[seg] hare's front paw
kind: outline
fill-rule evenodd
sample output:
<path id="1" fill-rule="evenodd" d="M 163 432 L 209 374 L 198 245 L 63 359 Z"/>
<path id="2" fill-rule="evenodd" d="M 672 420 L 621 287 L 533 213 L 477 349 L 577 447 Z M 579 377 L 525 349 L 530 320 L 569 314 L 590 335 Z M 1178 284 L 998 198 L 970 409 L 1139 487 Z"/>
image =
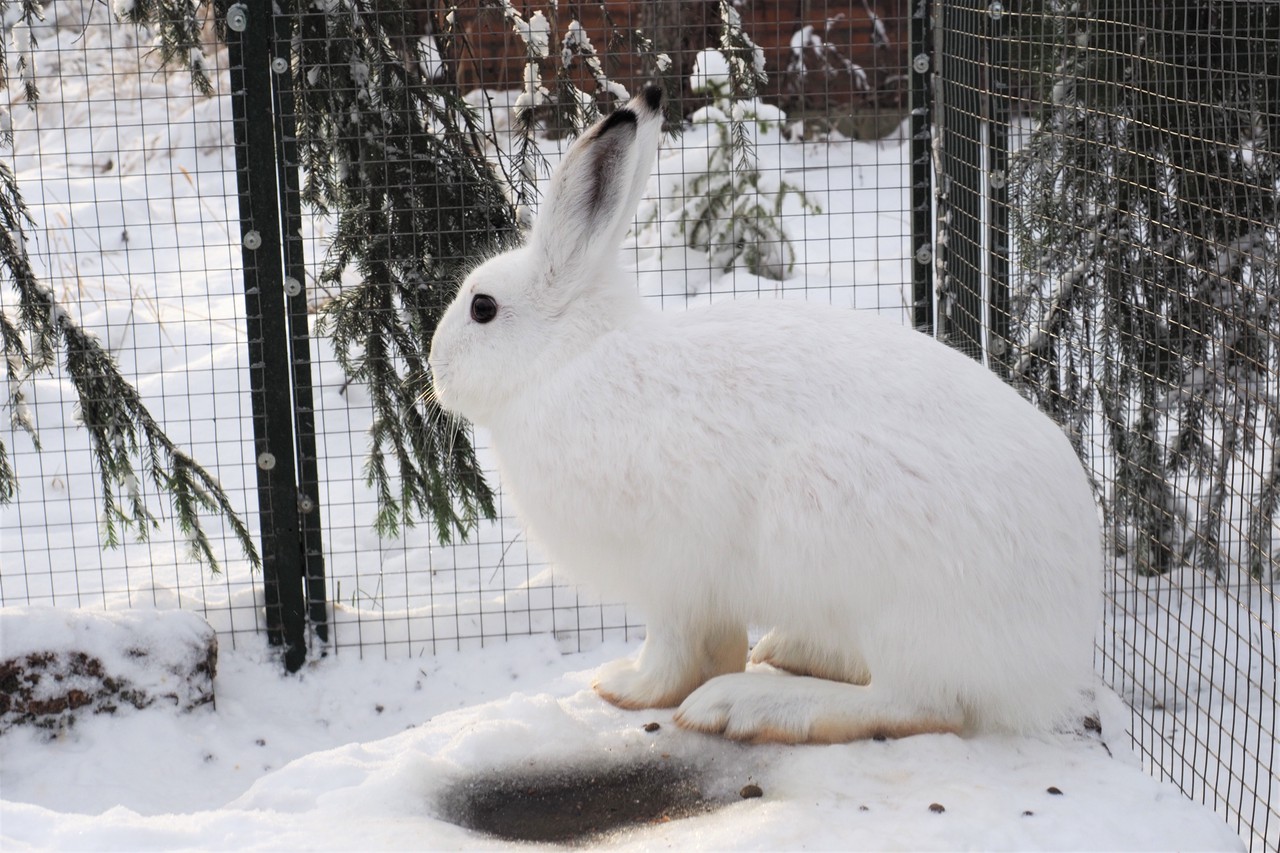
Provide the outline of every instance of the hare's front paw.
<path id="1" fill-rule="evenodd" d="M 604 699 L 614 705 L 629 710 L 671 707 L 678 705 L 698 684 L 697 678 L 677 667 L 642 666 L 643 658 L 639 662 L 628 659 L 615 660 L 601 667 L 593 684 L 595 691 Z"/>
<path id="2" fill-rule="evenodd" d="M 728 625 L 694 631 L 673 629 L 670 625 L 653 625 L 637 658 L 615 661 L 602 667 L 593 686 L 600 696 L 615 705 L 628 710 L 677 706 L 702 683 L 721 674 L 741 671 L 745 664 L 747 640 L 745 626 Z"/>

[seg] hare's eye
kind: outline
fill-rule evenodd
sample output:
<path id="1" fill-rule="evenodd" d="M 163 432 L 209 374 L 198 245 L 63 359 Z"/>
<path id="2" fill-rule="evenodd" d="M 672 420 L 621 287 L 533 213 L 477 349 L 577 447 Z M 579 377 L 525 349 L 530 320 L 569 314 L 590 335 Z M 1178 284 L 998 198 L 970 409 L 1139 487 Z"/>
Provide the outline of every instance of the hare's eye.
<path id="1" fill-rule="evenodd" d="M 496 317 L 498 310 L 497 301 L 487 294 L 477 294 L 473 296 L 470 308 L 470 315 L 472 320 L 481 324 L 485 324 L 491 321 Z"/>

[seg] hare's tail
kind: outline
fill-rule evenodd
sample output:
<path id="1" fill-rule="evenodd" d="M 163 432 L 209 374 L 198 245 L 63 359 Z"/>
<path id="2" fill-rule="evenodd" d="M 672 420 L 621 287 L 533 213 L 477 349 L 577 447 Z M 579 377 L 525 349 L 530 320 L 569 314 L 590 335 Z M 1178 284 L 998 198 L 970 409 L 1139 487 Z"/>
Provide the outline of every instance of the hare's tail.
<path id="1" fill-rule="evenodd" d="M 958 702 L 954 707 L 921 708 L 917 700 L 883 686 L 866 686 L 777 673 L 748 672 L 724 675 L 711 680 L 691 694 L 680 707 L 674 719 L 683 728 L 710 733 L 721 733 L 733 739 L 756 742 L 808 743 L 835 743 L 875 737 L 900 737 L 929 733 L 957 733 L 964 727 L 964 714 Z"/>

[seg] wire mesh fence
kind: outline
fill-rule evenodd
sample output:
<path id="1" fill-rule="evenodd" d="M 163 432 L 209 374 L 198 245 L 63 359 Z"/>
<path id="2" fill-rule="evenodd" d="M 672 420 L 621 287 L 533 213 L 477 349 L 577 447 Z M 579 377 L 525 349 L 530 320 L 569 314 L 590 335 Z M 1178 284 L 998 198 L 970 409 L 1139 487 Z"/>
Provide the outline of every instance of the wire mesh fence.
<path id="1" fill-rule="evenodd" d="M 188 75 L 163 72 L 148 33 L 116 22 L 102 3 L 58 1 L 28 25 L 6 10 L 4 22 L 10 75 L 2 116 L 13 147 L 5 156 L 30 211 L 31 221 L 6 223 L 26 241 L 35 276 L 72 320 L 100 342 L 173 440 L 215 471 L 236 506 L 255 530 L 253 481 L 243 462 L 252 455 L 245 384 L 245 328 L 236 181 L 231 164 L 231 120 L 225 97 L 226 52 L 211 45 L 205 56 L 218 91 L 200 95 Z M 194 567 L 186 537 L 170 517 L 155 527 L 140 512 L 124 511 L 136 521 L 127 527 L 102 515 L 105 485 L 91 459 L 92 442 L 64 360 L 19 382 L 11 376 L 5 447 L 11 452 L 19 489 L 14 500 L 0 511 L 0 603 L 92 607 L 183 607 L 201 610 L 229 637 L 261 628 L 259 585 L 228 534 L 216 545 L 233 556 L 219 576 Z M 154 481 L 140 474 L 127 489 L 155 514 L 164 515 L 168 498 Z M 19 294 L 8 275 L 0 299 L 6 317 L 20 316 Z M 90 394 L 89 407 L 107 402 Z"/>
<path id="2" fill-rule="evenodd" d="M 624 251 L 643 294 L 669 307 L 763 291 L 785 291 L 901 315 L 908 279 L 903 67 L 908 27 L 899 4 L 815 5 L 794 21 L 769 8 L 742 11 L 772 73 L 748 121 L 733 121 L 732 108 L 755 103 L 690 83 L 700 49 L 719 44 L 723 23 L 718 4 L 612 3 L 511 10 L 499 2 L 383 9 L 350 19 L 303 6 L 271 23 L 281 39 L 265 47 L 291 57 L 288 73 L 273 72 L 277 123 L 294 128 L 249 167 L 235 153 L 263 124 L 260 104 L 236 118 L 235 93 L 256 91 L 234 76 L 244 59 L 227 53 L 237 34 L 221 28 L 232 4 L 202 9 L 201 61 L 214 92 L 200 93 L 184 69 L 161 67 L 161 29 L 122 22 L 103 3 L 58 2 L 42 22 L 10 24 L 10 37 L 39 101 L 15 84 L 8 89 L 14 168 L 34 219 L 30 234 L 37 271 L 79 324 L 99 336 L 174 440 L 217 475 L 270 563 L 293 562 L 288 546 L 272 542 L 292 499 L 276 494 L 255 433 L 274 417 L 255 412 L 255 393 L 268 404 L 293 394 L 284 380 L 261 376 L 264 309 L 257 276 L 276 274 L 243 247 L 243 229 L 266 233 L 251 209 L 276 179 L 284 187 L 278 207 L 289 254 L 284 272 L 304 287 L 287 305 L 304 304 L 312 323 L 344 292 L 407 273 L 404 258 L 429 254 L 446 269 L 473 262 L 495 227 L 465 217 L 487 201 L 442 193 L 419 173 L 407 217 L 454 218 L 465 226 L 457 245 L 396 239 L 392 221 L 371 229 L 366 209 L 357 225 L 375 250 L 343 268 L 332 259 L 349 208 L 320 207 L 315 182 L 336 160 L 321 164 L 286 143 L 311 132 L 335 152 L 356 145 L 362 178 L 393 169 L 402 128 L 370 109 L 361 125 L 350 109 L 393 76 L 409 93 L 401 111 L 421 109 L 424 89 L 446 87 L 464 97 L 477 118 L 473 130 L 512 199 L 534 210 L 539 185 L 569 142 L 575 119 L 548 100 L 525 129 L 515 104 L 531 67 L 530 46 L 516 25 L 545 29 L 549 49 L 532 59 L 549 94 L 577 86 L 596 109 L 609 109 L 623 90 L 637 88 L 660 54 L 669 60 L 675 139 L 664 151 L 654 183 L 663 202 L 648 202 Z M 434 519 L 389 515 L 369 477 L 371 434 L 380 429 L 376 394 L 342 367 L 329 337 L 313 339 L 313 405 L 316 429 L 317 484 L 311 518 L 321 535 L 328 638 L 312 650 L 384 655 L 418 654 L 526 633 L 554 631 L 567 649 L 643 631 L 634 614 L 557 583 L 506 507 L 481 435 L 473 437 L 488 479 L 497 487 L 494 521 L 479 524 L 467 540 L 443 545 Z M 142 498 L 161 521 L 141 544 L 125 529 L 111 549 L 90 442 L 77 418 L 75 391 L 55 375 L 32 381 L 30 411 L 43 451 L 19 428 L 5 435 L 17 463 L 20 492 L 3 511 L 3 602 L 93 606 L 182 606 L 200 610 L 231 639 L 275 625 L 280 607 L 220 521 L 210 518 L 222 574 L 213 575 L 192 558 L 166 497 L 139 475 Z M 730 191 L 773 206 L 744 214 L 725 205 Z M 308 97 L 339 118 L 322 129 L 305 112 Z M 745 151 L 752 162 L 733 187 L 721 172 Z M 405 306 L 388 300 L 366 311 L 399 323 Z M 729 133 L 740 126 L 751 131 L 750 149 L 736 149 Z M 436 275 L 430 285 L 447 290 L 457 279 Z M 18 295 L 6 289 L 5 310 L 17 311 Z M 309 455 L 295 446 L 295 466 Z"/>
<path id="3" fill-rule="evenodd" d="M 1220 811 L 1256 849 L 1274 849 L 1280 837 L 1274 728 L 1276 703 L 1275 563 L 1277 325 L 1277 136 L 1280 111 L 1280 7 L 1269 3 L 1050 2 L 1012 8 L 985 2 L 938 4 L 934 21 L 941 45 L 940 168 L 950 182 L 939 192 L 941 259 L 939 320 L 954 312 L 965 343 L 983 339 L 986 358 L 1064 426 L 1093 475 L 1108 537 L 1107 614 L 1097 653 L 1101 674 L 1133 707 L 1133 741 L 1152 771 Z"/>
<path id="4" fill-rule="evenodd" d="M 407 60 L 389 86 L 453 88 L 479 117 L 475 133 L 518 212 L 535 207 L 539 186 L 582 125 L 643 83 L 660 54 L 666 57 L 676 139 L 662 151 L 652 188 L 623 251 L 640 291 L 659 305 L 676 306 L 763 291 L 796 291 L 858 307 L 902 312 L 906 277 L 906 178 L 900 125 L 907 111 L 899 73 L 907 28 L 901 15 L 847 21 L 816 8 L 809 22 L 777 21 L 769 9 L 753 31 L 769 67 L 791 69 L 773 79 L 775 107 L 692 84 L 701 48 L 719 43 L 723 24 L 716 4 L 616 3 L 512 9 L 498 2 L 423 7 L 413 13 L 383 12 L 373 21 Z M 498 494 L 496 521 L 480 525 L 466 545 L 437 547 L 438 527 L 424 524 L 388 538 L 375 534 L 376 496 L 367 487 L 367 429 L 382 419 L 375 394 L 347 383 L 336 363 L 320 361 L 318 416 L 326 498 L 322 503 L 336 647 L 405 649 L 551 630 L 570 648 L 606 637 L 637 636 L 636 615 L 558 584 Z M 452 284 L 404 260 L 428 254 L 442 267 L 462 268 L 477 261 L 499 225 L 466 221 L 486 200 L 427 187 L 430 195 L 391 202 L 406 218 L 422 217 L 413 233 L 389 238 L 366 260 L 403 287 L 422 279 L 450 294 Z M 314 299 L 321 312 L 354 293 L 360 276 L 323 265 L 329 241 L 344 239 L 342 216 L 311 218 L 305 255 L 316 266 Z M 383 136 L 370 140 L 367 121 L 338 122 L 325 129 L 327 144 L 374 173 L 395 167 L 397 124 L 381 116 Z M 351 37 L 344 24 L 316 11 L 296 18 L 297 90 L 313 85 L 302 70 L 319 66 L 336 39 Z M 328 114 L 346 113 L 364 92 L 364 71 L 352 77 L 344 66 L 320 88 Z M 534 76 L 548 101 L 525 119 L 518 100 Z M 746 168 L 731 172 L 730 161 L 743 156 L 730 135 L 739 126 L 750 134 Z M 383 292 L 361 301 L 362 311 L 403 311 Z M 460 240 L 447 245 L 423 237 L 443 225 L 460 230 Z M 494 479 L 482 433 L 475 448 Z M 753 211 L 732 208 L 743 199 L 761 206 Z M 578 114 L 565 109 L 565 101 L 585 106 Z M 731 121 L 735 103 L 744 118 Z"/>
<path id="5" fill-rule="evenodd" d="M 459 274 L 536 212 L 539 186 L 582 125 L 649 79 L 667 88 L 672 132 L 622 254 L 641 294 L 664 310 L 769 292 L 891 314 L 985 360 L 1064 424 L 1093 475 L 1109 533 L 1108 607 L 1098 649 L 1098 668 L 1134 709 L 1132 737 L 1151 770 L 1222 812 L 1258 850 L 1276 847 L 1274 547 L 1277 482 L 1277 124 L 1280 120 L 1280 12 L 1270 3 L 1038 3 L 1014 10 L 992 2 L 913 4 L 898 0 L 782 4 L 697 2 L 382 4 L 225 4 L 202 6 L 193 59 L 212 91 L 194 85 L 191 69 L 161 67 L 162 28 L 123 22 L 101 2 L 56 0 L 41 22 L 7 16 L 9 167 L 32 212 L 25 234 L 37 274 L 74 321 L 97 337 L 171 438 L 215 474 L 258 545 L 269 578 L 284 565 L 303 581 L 297 602 L 282 601 L 216 513 L 204 517 L 221 573 L 200 562 L 162 483 L 140 475 L 125 484 L 159 523 L 115 524 L 64 367 L 24 378 L 4 436 L 21 490 L 0 511 L 0 604 L 199 609 L 231 642 L 278 626 L 289 607 L 324 632 L 300 640 L 314 653 L 411 656 L 548 631 L 568 650 L 643 633 L 638 614 L 562 583 L 522 534 L 497 480 L 483 433 L 463 432 L 436 445 L 421 394 L 425 320 L 448 299 Z M 469 447 L 492 492 L 493 520 L 477 521 L 464 542 L 432 502 L 433 484 L 396 451 L 402 444 L 448 455 Z M 6 282 L 0 309 L 18 312 L 18 293 Z M 472 171 L 457 152 L 480 155 L 488 166 Z M 769 79 L 749 78 L 758 50 Z"/>

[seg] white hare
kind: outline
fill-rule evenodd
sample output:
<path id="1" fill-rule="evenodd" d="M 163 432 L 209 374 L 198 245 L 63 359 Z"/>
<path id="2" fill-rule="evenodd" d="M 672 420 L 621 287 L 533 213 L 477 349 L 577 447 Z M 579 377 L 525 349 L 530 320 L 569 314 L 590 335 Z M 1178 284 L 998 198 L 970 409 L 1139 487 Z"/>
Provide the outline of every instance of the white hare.
<path id="1" fill-rule="evenodd" d="M 1101 537 L 1090 484 L 1059 427 L 978 363 L 919 333 L 864 313 L 805 303 L 750 298 L 681 312 L 650 310 L 616 262 L 617 251 L 653 166 L 659 139 L 661 93 L 652 87 L 586 132 L 563 157 L 525 246 L 492 258 L 470 273 L 433 336 L 430 363 L 441 406 L 488 429 L 503 482 L 532 536 L 568 575 L 641 608 L 649 630 L 639 656 L 602 667 L 595 690 L 621 708 L 675 707 L 680 726 L 751 740 L 836 742 L 878 735 L 1045 728 L 1066 720 L 1090 680 L 1095 623 L 1101 612 Z M 773 629 L 755 646 L 746 672 L 748 625 Z"/>

